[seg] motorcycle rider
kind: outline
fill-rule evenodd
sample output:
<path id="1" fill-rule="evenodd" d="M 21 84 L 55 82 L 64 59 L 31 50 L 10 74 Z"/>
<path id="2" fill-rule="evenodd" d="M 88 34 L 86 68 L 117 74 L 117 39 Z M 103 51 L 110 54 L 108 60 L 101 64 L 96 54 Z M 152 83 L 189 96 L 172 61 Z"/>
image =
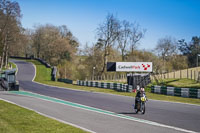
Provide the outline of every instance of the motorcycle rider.
<path id="1" fill-rule="evenodd" d="M 146 98 L 146 96 L 144 88 L 139 88 L 141 87 L 137 86 L 137 93 L 135 99 L 135 109 L 137 109 L 138 102 L 139 102 L 141 97 L 145 96 Z"/>

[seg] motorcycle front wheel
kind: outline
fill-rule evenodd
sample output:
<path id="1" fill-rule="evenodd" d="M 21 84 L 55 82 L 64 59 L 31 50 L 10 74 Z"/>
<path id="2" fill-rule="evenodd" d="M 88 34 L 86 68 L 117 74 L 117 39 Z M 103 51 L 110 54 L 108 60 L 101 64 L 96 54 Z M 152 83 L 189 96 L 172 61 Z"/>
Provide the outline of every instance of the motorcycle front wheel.
<path id="1" fill-rule="evenodd" d="M 141 106 L 140 103 L 138 103 L 136 108 L 135 111 L 136 115 L 140 110 Z"/>
<path id="2" fill-rule="evenodd" d="M 141 110 L 142 114 L 145 114 L 145 103 L 141 103 Z"/>

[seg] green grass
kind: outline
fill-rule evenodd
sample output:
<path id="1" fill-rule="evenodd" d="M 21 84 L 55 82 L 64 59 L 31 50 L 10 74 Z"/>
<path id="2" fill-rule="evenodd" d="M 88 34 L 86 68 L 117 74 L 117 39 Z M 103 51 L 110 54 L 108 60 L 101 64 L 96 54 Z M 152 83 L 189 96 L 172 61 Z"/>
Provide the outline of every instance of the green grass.
<path id="1" fill-rule="evenodd" d="M 164 79 L 165 86 L 179 87 L 182 88 L 196 88 L 200 89 L 200 83 L 197 83 L 197 81 L 189 79 L 166 79 L 165 81 Z"/>
<path id="2" fill-rule="evenodd" d="M 14 63 L 10 62 L 9 62 L 12 66 L 13 69 L 17 67 L 16 66 Z"/>
<path id="3" fill-rule="evenodd" d="M 57 133 L 55 132 L 64 133 L 84 133 L 86 132 L 82 130 L 63 123 L 61 123 L 57 121 L 43 116 L 38 114 L 33 111 L 28 110 L 18 106 L 0 100 L 0 133 L 48 133 Z"/>
<path id="4" fill-rule="evenodd" d="M 166 101 L 177 102 L 185 103 L 194 104 L 200 105 L 200 99 L 190 98 L 178 97 L 174 96 L 170 96 L 166 95 L 158 94 L 147 92 L 146 91 L 147 96 L 149 99 L 160 100 Z"/>
<path id="5" fill-rule="evenodd" d="M 71 84 L 68 84 L 60 82 L 51 81 L 51 69 L 47 68 L 43 65 L 41 64 L 37 61 L 32 60 L 28 60 L 26 61 L 31 62 L 35 64 L 36 66 L 37 72 L 36 76 L 35 81 L 38 82 L 45 84 L 50 85 L 67 88 L 82 90 L 86 91 L 95 92 L 101 92 L 106 93 L 119 95 L 128 96 L 134 97 L 136 94 L 134 93 L 122 92 L 118 92 L 114 90 L 108 89 L 99 88 L 93 87 L 79 86 Z M 187 98 L 171 96 L 164 95 L 151 93 L 150 90 L 150 86 L 147 86 L 146 91 L 147 89 L 146 93 L 149 99 L 160 100 L 167 101 L 180 102 L 185 103 L 196 104 L 200 105 L 200 99 Z M 169 79 L 168 84 L 173 83 L 171 79 L 170 81 Z M 182 82 L 181 80 L 178 82 Z M 187 81 L 186 83 L 188 83 Z"/>
<path id="6" fill-rule="evenodd" d="M 10 62 L 8 62 L 8 66 L 10 66 L 11 64 L 12 68 L 12 69 L 16 68 L 16 65 L 14 63 Z M 9 67 L 5 68 L 7 67 L 3 67 L 2 70 L 6 70 L 10 68 Z"/>
<path id="7" fill-rule="evenodd" d="M 36 70 L 36 74 L 35 81 L 37 82 L 44 81 L 42 83 L 47 81 L 51 81 L 51 68 L 47 68 L 39 62 L 35 60 L 27 60 L 27 61 L 32 63 L 35 64 L 36 68 L 37 72 Z"/>
<path id="8" fill-rule="evenodd" d="M 166 87 L 170 87 L 185 88 L 193 88 L 200 89 L 200 83 L 197 82 L 197 81 L 189 79 L 163 79 L 165 80 L 160 80 L 158 83 L 158 84 L 154 81 L 146 87 L 147 91 L 150 92 L 151 90 L 151 86 L 154 85 L 162 86 Z"/>

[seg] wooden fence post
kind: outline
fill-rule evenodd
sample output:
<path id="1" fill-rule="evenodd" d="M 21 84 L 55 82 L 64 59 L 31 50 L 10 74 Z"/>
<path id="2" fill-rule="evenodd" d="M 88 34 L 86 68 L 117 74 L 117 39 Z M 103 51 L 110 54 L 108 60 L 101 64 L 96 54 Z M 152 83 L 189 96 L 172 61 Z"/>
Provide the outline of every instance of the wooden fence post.
<path id="1" fill-rule="evenodd" d="M 174 72 L 174 80 L 175 78 L 175 70 Z"/>
<path id="2" fill-rule="evenodd" d="M 167 77 L 169 80 L 169 70 L 167 73 Z"/>
<path id="3" fill-rule="evenodd" d="M 198 72 L 198 78 L 197 82 L 200 82 L 200 72 Z"/>

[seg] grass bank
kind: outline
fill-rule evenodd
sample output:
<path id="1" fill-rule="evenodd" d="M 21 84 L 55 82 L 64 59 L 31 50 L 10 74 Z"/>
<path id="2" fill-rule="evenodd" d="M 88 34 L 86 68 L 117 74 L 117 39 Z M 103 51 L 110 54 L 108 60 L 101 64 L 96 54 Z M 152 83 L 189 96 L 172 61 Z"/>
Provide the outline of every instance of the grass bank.
<path id="1" fill-rule="evenodd" d="M 17 66 L 13 63 L 11 62 L 9 62 L 14 70 L 16 67 Z"/>
<path id="2" fill-rule="evenodd" d="M 197 81 L 189 79 L 163 79 L 165 80 L 160 80 L 159 83 L 159 85 L 166 86 L 176 87 L 183 88 L 195 88 L 200 89 L 200 83 L 197 82 Z M 153 84 L 156 84 L 154 81 Z"/>
<path id="3" fill-rule="evenodd" d="M 63 123 L 61 123 L 57 121 L 43 116 L 38 114 L 33 111 L 28 110 L 18 106 L 0 100 L 0 132 L 3 133 L 47 133 L 57 133 L 55 132 L 64 133 L 86 133 L 86 132 L 82 130 Z"/>
<path id="4" fill-rule="evenodd" d="M 3 67 L 2 70 L 6 70 L 10 69 L 10 67 L 11 65 L 13 69 L 17 67 L 16 66 L 14 63 L 10 62 L 8 62 L 8 66 L 7 67 Z"/>
<path id="5" fill-rule="evenodd" d="M 113 90 L 109 89 L 107 89 L 91 87 L 80 86 L 58 82 L 51 81 L 51 69 L 46 67 L 37 61 L 33 60 L 27 60 L 27 61 L 32 63 L 35 64 L 37 71 L 35 81 L 38 82 L 45 84 L 50 85 L 67 88 L 82 90 L 86 91 L 95 92 L 100 92 L 112 94 L 127 96 L 131 96 L 134 97 L 135 95 L 135 93 L 117 92 Z M 160 100 L 166 101 L 179 102 L 185 103 L 196 104 L 200 105 L 200 99 L 185 98 L 181 97 L 170 96 L 158 94 L 150 93 L 150 89 L 146 89 L 148 90 L 146 93 L 149 99 Z M 171 83 L 173 82 L 169 82 L 167 83 Z M 182 82 L 181 80 L 180 82 Z"/>

